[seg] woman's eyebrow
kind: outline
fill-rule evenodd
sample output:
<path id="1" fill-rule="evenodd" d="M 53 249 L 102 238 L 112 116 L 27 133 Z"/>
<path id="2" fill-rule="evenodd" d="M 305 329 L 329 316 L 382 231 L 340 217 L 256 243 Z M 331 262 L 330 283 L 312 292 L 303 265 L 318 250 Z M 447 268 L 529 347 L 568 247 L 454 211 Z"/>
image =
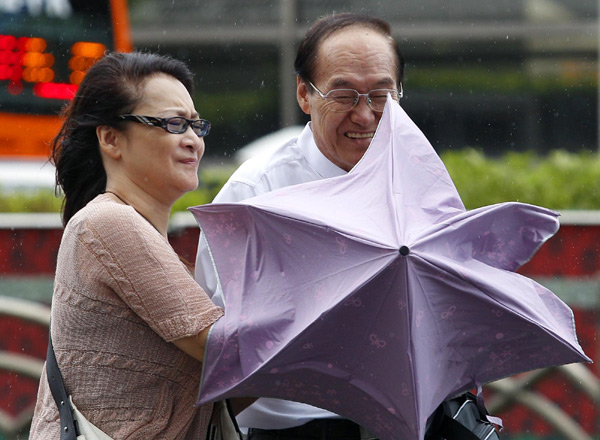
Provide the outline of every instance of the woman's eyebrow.
<path id="1" fill-rule="evenodd" d="M 180 107 L 173 107 L 171 108 L 165 108 L 164 111 L 166 113 L 170 113 L 168 112 L 174 113 L 178 116 L 187 117 L 188 111 Z M 199 118 L 199 114 L 195 109 L 191 114 L 191 118 L 193 119 L 197 119 Z"/>

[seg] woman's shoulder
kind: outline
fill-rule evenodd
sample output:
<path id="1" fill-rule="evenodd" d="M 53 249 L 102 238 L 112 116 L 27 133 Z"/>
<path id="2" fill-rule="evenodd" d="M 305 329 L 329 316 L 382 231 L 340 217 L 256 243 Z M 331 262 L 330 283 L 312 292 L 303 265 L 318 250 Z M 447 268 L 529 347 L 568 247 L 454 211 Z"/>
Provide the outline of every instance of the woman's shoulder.
<path id="1" fill-rule="evenodd" d="M 63 242 L 70 240 L 71 244 L 81 243 L 89 249 L 100 253 L 108 250 L 118 253 L 125 251 L 130 252 L 141 251 L 159 253 L 169 251 L 168 241 L 154 229 L 152 225 L 136 212 L 132 206 L 123 204 L 114 200 L 111 196 L 103 194 L 96 197 L 70 219 L 63 234 Z"/>
<path id="2" fill-rule="evenodd" d="M 117 202 L 113 198 L 106 194 L 100 194 L 93 199 L 83 208 L 74 215 L 69 222 L 67 228 L 73 229 L 88 228 L 101 229 L 105 227 L 110 227 L 115 228 L 130 225 L 139 225 L 139 216 L 131 206 Z"/>

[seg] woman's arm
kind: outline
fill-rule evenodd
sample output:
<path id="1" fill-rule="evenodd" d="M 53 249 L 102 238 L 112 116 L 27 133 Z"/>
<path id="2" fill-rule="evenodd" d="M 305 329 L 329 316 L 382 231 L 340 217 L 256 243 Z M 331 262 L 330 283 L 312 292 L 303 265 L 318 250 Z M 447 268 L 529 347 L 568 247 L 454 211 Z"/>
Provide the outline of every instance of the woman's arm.
<path id="1" fill-rule="evenodd" d="M 205 347 L 207 339 L 211 326 L 209 326 L 200 333 L 199 334 L 175 340 L 173 342 L 177 347 L 189 355 L 201 362 L 203 361 Z M 229 399 L 234 415 L 237 415 L 257 400 L 255 397 L 241 397 L 239 398 L 235 398 Z"/>
<path id="2" fill-rule="evenodd" d="M 76 225 L 82 231 L 76 231 L 83 243 L 105 267 L 102 280 L 136 315 L 144 321 L 164 340 L 170 342 L 195 359 L 202 362 L 210 326 L 223 315 L 223 310 L 215 305 L 195 281 L 181 260 L 161 235 L 130 206 L 117 204 L 105 196 L 97 202 L 88 206 L 89 215 Z"/>
<path id="3" fill-rule="evenodd" d="M 182 338 L 172 341 L 178 348 L 194 358 L 199 361 L 203 363 L 205 349 L 209 331 L 212 326 L 208 326 L 198 334 Z"/>

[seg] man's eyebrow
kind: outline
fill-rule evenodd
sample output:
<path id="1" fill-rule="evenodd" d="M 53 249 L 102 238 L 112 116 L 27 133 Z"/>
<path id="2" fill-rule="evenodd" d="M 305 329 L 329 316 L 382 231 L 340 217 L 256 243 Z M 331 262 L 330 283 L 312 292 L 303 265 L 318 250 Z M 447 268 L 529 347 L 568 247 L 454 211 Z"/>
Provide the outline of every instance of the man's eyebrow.
<path id="1" fill-rule="evenodd" d="M 331 88 L 352 88 L 351 83 L 347 80 L 342 78 L 334 79 L 331 84 Z M 378 87 L 389 86 L 395 86 L 395 81 L 391 78 L 383 78 L 378 81 L 374 84 Z"/>
<path id="2" fill-rule="evenodd" d="M 391 78 L 386 78 L 379 80 L 376 84 L 376 85 L 381 86 L 393 86 L 396 84 L 394 80 Z"/>
<path id="3" fill-rule="evenodd" d="M 347 80 L 339 78 L 334 80 L 331 85 L 332 88 L 345 87 L 349 87 L 349 83 Z"/>

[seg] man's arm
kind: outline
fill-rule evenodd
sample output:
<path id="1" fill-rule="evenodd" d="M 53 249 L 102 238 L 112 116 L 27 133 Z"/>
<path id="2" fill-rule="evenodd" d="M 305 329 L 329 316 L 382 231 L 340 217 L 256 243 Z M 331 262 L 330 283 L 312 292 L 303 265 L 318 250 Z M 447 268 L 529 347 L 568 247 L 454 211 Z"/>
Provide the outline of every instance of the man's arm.
<path id="1" fill-rule="evenodd" d="M 221 288 L 206 239 L 203 233 L 201 232 L 199 240 L 195 266 L 195 278 L 198 283 L 205 291 L 215 304 L 224 307 L 224 301 Z M 226 203 L 235 202 L 251 198 L 260 193 L 255 186 L 234 179 L 235 173 L 226 183 L 214 199 L 212 203 Z"/>
<path id="2" fill-rule="evenodd" d="M 195 266 L 195 278 L 198 283 L 204 290 L 214 303 L 224 308 L 224 302 L 221 289 L 217 279 L 217 275 L 214 267 L 206 239 L 204 234 L 201 232 L 200 234 Z"/>

